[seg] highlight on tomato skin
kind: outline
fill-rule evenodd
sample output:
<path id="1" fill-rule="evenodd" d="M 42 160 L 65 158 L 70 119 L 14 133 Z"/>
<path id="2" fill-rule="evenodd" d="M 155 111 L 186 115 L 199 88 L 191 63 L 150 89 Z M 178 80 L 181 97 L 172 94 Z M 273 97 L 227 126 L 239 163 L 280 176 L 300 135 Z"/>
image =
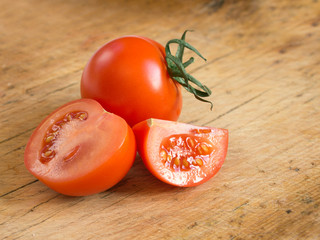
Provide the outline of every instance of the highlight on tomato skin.
<path id="1" fill-rule="evenodd" d="M 133 127 L 136 138 L 139 153 L 147 169 L 156 177 L 160 180 L 171 185 L 182 187 L 190 187 L 199 185 L 207 181 L 215 175 L 220 169 L 226 157 L 228 145 L 228 130 L 210 127 L 203 127 L 182 123 L 171 121 L 155 119 L 149 119 L 139 123 Z"/>
<path id="2" fill-rule="evenodd" d="M 53 190 L 66 195 L 75 196 L 83 196 L 98 193 L 106 190 L 118 183 L 127 173 L 133 164 L 136 154 L 136 144 L 134 135 L 132 130 L 124 119 L 111 113 L 106 112 L 98 102 L 90 99 L 80 99 L 68 103 L 57 109 L 44 119 L 35 130 L 28 141 L 25 151 L 24 158 L 25 165 L 29 172 Z"/>

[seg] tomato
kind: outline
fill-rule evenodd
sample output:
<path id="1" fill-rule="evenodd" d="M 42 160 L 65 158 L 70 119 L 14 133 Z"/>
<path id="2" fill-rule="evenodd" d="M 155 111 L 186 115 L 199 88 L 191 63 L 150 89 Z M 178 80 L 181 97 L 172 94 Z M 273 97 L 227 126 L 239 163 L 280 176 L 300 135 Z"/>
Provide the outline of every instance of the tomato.
<path id="1" fill-rule="evenodd" d="M 170 77 L 168 73 L 164 47 L 158 43 L 148 38 L 136 36 L 124 36 L 109 42 L 96 51 L 87 64 L 83 72 L 81 82 L 81 94 L 83 98 L 91 98 L 96 100 L 108 111 L 116 114 L 124 118 L 130 126 L 149 118 L 157 118 L 175 121 L 180 116 L 182 105 L 182 98 L 179 84 Z"/>
<path id="2" fill-rule="evenodd" d="M 175 186 L 190 187 L 198 185 L 205 182 L 215 175 L 220 169 L 226 157 L 228 144 L 228 130 L 209 127 L 201 127 L 183 123 L 154 119 L 150 119 L 137 124 L 133 128 L 137 141 L 138 151 L 144 163 L 149 171 L 157 178 L 164 182 Z"/>
<path id="3" fill-rule="evenodd" d="M 98 102 L 90 99 L 81 99 L 66 104 L 56 110 L 43 120 L 30 137 L 25 150 L 24 159 L 27 169 L 37 178 L 49 187 L 58 192 L 66 195 L 77 196 L 82 196 L 101 192 L 113 186 L 117 183 L 124 177 L 131 167 L 134 161 L 136 153 L 136 144 L 133 132 L 124 119 L 120 117 L 105 111 Z"/>

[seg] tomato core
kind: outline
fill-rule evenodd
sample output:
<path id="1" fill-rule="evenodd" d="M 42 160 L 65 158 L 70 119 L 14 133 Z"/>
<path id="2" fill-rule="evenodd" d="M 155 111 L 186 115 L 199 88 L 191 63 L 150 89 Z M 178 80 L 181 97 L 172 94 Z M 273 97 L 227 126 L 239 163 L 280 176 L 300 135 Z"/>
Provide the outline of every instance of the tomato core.
<path id="1" fill-rule="evenodd" d="M 165 167 L 170 168 L 176 171 L 188 171 L 192 169 L 201 167 L 209 161 L 210 157 L 215 151 L 213 144 L 206 138 L 189 134 L 180 134 L 176 135 L 172 135 L 163 139 L 160 145 L 159 155 L 161 160 Z"/>
<path id="2" fill-rule="evenodd" d="M 56 144 L 59 138 L 59 136 L 63 128 L 66 128 L 69 123 L 70 125 L 72 121 L 74 123 L 77 121 L 85 121 L 88 117 L 88 113 L 84 111 L 77 111 L 73 112 L 69 112 L 62 118 L 53 123 L 47 130 L 42 143 L 42 149 L 40 153 L 40 162 L 44 164 L 47 163 L 54 158 L 56 154 L 55 150 L 56 148 Z M 77 146 L 66 156 L 64 158 L 65 161 L 71 160 L 74 155 L 75 155 L 79 148 L 79 146 Z"/>

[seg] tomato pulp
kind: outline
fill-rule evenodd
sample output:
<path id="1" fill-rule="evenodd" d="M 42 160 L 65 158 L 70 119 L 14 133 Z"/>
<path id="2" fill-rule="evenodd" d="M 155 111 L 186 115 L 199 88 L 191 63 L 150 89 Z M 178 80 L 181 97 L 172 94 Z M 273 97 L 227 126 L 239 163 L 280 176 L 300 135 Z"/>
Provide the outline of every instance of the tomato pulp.
<path id="1" fill-rule="evenodd" d="M 228 144 L 228 131 L 225 129 L 221 129 L 209 127 L 201 127 L 188 124 L 162 120 L 154 119 L 149 119 L 138 124 L 133 127 L 137 142 L 139 153 L 145 165 L 152 174 L 163 182 L 176 186 L 189 187 L 198 185 L 208 180 L 216 174 L 220 169 L 226 157 Z"/>
<path id="2" fill-rule="evenodd" d="M 33 133 L 30 138 L 27 144 L 24 157 L 25 164 L 28 170 L 37 178 L 52 189 L 65 195 L 78 196 L 82 196 L 97 193 L 105 190 L 111 187 L 117 183 L 124 177 L 131 167 L 135 158 L 136 152 L 136 144 L 133 132 L 124 119 L 113 114 L 106 112 L 97 101 L 89 99 L 81 99 L 66 104 L 56 110 L 43 120 Z"/>
<path id="3" fill-rule="evenodd" d="M 180 116 L 182 105 L 182 99 L 180 85 L 170 77 L 167 68 L 167 64 L 165 58 L 165 50 L 162 45 L 148 38 L 136 36 L 126 36 L 111 41 L 100 48 L 91 58 L 87 64 L 83 72 L 81 82 L 81 94 L 83 98 L 90 98 L 97 101 L 108 111 L 120 116 L 126 120 L 130 126 L 149 118 L 157 118 L 175 121 Z"/>

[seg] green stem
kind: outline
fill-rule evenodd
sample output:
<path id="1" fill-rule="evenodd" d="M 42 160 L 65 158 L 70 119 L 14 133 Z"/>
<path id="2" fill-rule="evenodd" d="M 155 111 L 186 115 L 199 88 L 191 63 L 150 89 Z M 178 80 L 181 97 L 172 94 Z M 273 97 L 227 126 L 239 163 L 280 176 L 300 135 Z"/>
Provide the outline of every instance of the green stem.
<path id="1" fill-rule="evenodd" d="M 194 62 L 194 58 L 192 57 L 184 63 L 183 60 L 183 56 L 185 48 L 189 49 L 195 53 L 201 58 L 206 61 L 206 60 L 195 48 L 185 41 L 185 37 L 188 30 L 186 30 L 182 35 L 181 39 L 173 39 L 169 41 L 166 45 L 165 49 L 166 55 L 166 59 L 168 66 L 168 72 L 172 79 L 173 79 L 183 86 L 190 93 L 194 94 L 195 98 L 201 101 L 206 102 L 211 104 L 211 111 L 213 107 L 213 103 L 210 101 L 203 98 L 211 95 L 211 91 L 208 87 L 204 85 L 192 76 L 186 72 L 185 68 L 189 66 L 190 64 Z M 177 51 L 175 55 L 176 56 L 172 55 L 170 48 L 170 44 L 178 44 Z M 190 82 L 198 87 L 194 88 L 190 83 Z"/>

